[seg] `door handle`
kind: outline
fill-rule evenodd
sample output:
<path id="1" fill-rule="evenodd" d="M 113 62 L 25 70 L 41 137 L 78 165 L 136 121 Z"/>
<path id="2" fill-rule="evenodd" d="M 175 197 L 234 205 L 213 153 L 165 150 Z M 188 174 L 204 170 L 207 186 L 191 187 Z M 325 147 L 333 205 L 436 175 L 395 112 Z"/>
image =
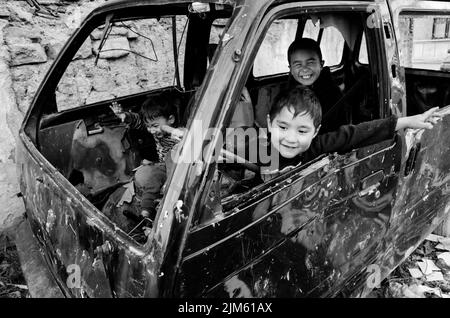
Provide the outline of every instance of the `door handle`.
<path id="1" fill-rule="evenodd" d="M 412 147 L 409 154 L 408 158 L 406 162 L 405 171 L 405 176 L 409 175 L 414 169 L 417 157 L 418 154 L 421 148 L 421 144 L 419 143 L 418 143 Z"/>
<path id="2" fill-rule="evenodd" d="M 385 175 L 384 170 L 380 170 L 366 177 L 361 180 L 361 190 L 364 190 L 377 184 L 380 184 L 383 179 L 384 179 Z"/>
<path id="3" fill-rule="evenodd" d="M 384 170 L 380 170 L 366 177 L 361 180 L 360 191 L 358 194 L 361 197 L 371 193 L 372 192 L 376 190 L 381 183 L 385 176 Z"/>

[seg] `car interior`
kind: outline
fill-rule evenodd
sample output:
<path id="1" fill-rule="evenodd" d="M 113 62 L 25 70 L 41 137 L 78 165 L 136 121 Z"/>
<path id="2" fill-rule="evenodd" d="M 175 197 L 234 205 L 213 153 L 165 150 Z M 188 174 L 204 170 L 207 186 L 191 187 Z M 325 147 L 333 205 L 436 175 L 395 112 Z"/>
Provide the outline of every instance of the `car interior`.
<path id="1" fill-rule="evenodd" d="M 106 100 L 47 114 L 41 118 L 38 139 L 40 151 L 70 182 L 100 210 L 104 208 L 111 194 L 131 181 L 134 169 L 138 167 L 144 158 L 153 161 L 157 161 L 155 142 L 151 134 L 147 132 L 137 132 L 129 128 L 115 116 L 109 107 L 113 101 L 119 103 L 125 110 L 137 112 L 145 99 L 163 94 L 177 107 L 181 126 L 185 126 L 191 114 L 196 92 L 206 73 L 208 66 L 217 46 L 217 39 L 213 39 L 211 28 L 214 23 L 221 22 L 219 30 L 225 26 L 229 12 L 218 12 L 208 18 L 193 15 L 189 15 L 189 28 L 178 39 L 179 43 L 183 43 L 183 36 L 190 46 L 185 49 L 183 83 L 174 80 L 175 85 Z M 324 51 L 325 64 L 329 67 L 333 78 L 342 90 L 343 98 L 334 108 L 338 110 L 344 105 L 350 105 L 350 123 L 356 123 L 379 117 L 379 108 L 376 69 L 370 61 L 375 59 L 366 46 L 365 36 L 371 36 L 371 30 L 364 27 L 366 13 L 356 12 L 318 12 L 316 13 L 285 17 L 274 21 L 272 25 L 276 26 L 283 25 L 284 21 L 289 21 L 293 38 L 310 37 L 318 41 Z M 231 128 L 266 127 L 265 119 L 274 98 L 288 80 L 287 58 L 285 53 L 273 58 L 281 67 L 272 74 L 259 74 L 255 67 L 257 60 L 250 71 L 245 87 L 249 94 L 251 101 L 239 102 L 236 106 L 229 122 L 224 127 Z M 220 185 L 221 200 L 230 201 L 230 196 L 247 191 L 255 186 L 255 171 L 240 168 L 236 169 L 232 166 L 221 166 Z M 269 46 L 261 45 L 260 52 L 270 46 L 285 45 L 278 50 L 286 52 L 289 41 L 281 43 L 270 40 L 278 36 L 279 28 L 269 29 L 263 41 L 269 40 Z M 336 34 L 340 34 L 338 43 L 326 43 L 331 39 L 336 38 Z M 137 222 L 122 226 L 128 231 Z M 263 52 L 262 56 L 267 58 L 267 52 Z"/>
<path id="2" fill-rule="evenodd" d="M 411 50 L 401 44 L 399 48 L 402 55 L 410 57 L 408 62 L 403 61 L 405 69 L 405 73 L 407 104 L 407 115 L 413 115 L 421 113 L 433 107 L 443 107 L 450 104 L 450 75 L 444 66 L 448 51 L 448 40 L 449 24 L 450 18 L 446 15 L 442 15 L 437 12 L 433 13 L 429 12 L 412 12 L 406 11 L 400 14 L 400 20 L 403 25 L 408 26 L 406 38 L 403 42 L 412 41 L 417 43 L 415 47 Z"/>

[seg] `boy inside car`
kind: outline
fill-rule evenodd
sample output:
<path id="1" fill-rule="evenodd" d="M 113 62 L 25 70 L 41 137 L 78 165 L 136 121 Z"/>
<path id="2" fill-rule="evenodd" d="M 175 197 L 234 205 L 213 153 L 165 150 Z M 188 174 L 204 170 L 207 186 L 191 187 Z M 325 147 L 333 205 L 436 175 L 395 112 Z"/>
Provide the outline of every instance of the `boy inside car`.
<path id="1" fill-rule="evenodd" d="M 325 153 L 338 152 L 342 153 L 357 148 L 377 143 L 394 137 L 396 131 L 407 128 L 416 129 L 431 129 L 442 116 L 436 113 L 438 106 L 418 115 L 398 118 L 395 116 L 361 123 L 357 125 L 345 125 L 332 132 L 318 135 L 321 126 L 322 110 L 319 100 L 311 89 L 304 87 L 295 87 L 295 88 L 281 92 L 277 97 L 267 117 L 268 131 L 267 142 L 258 142 L 258 153 L 270 153 L 270 158 L 274 159 L 268 165 L 261 162 L 259 154 L 257 164 L 260 168 L 262 180 L 267 180 L 284 169 L 308 162 Z M 252 156 L 247 157 L 249 150 L 245 153 L 246 159 Z M 261 149 L 266 146 L 271 149 Z M 272 165 L 275 160 L 277 166 Z"/>
<path id="2" fill-rule="evenodd" d="M 324 121 L 321 127 L 321 133 L 335 130 L 342 125 L 349 123 L 347 111 L 348 107 L 344 102 L 338 111 L 337 107 L 333 107 L 342 99 L 343 95 L 340 89 L 332 78 L 329 66 L 324 68 L 325 61 L 323 60 L 320 46 L 315 40 L 308 38 L 303 38 L 293 41 L 289 46 L 287 55 L 290 71 L 288 87 L 293 88 L 297 86 L 309 87 L 316 95 L 320 103 L 322 110 L 322 116 L 331 111 L 333 116 L 327 116 L 328 120 Z"/>
<path id="3" fill-rule="evenodd" d="M 149 97 L 142 105 L 139 113 L 128 112 L 124 112 L 119 104 L 115 103 L 110 107 L 116 115 L 131 128 L 139 130 L 147 130 L 154 137 L 159 160 L 158 162 L 151 162 L 145 159 L 142 161 L 142 165 L 137 168 L 133 178 L 134 186 L 138 199 L 138 204 L 134 204 L 132 210 L 139 210 L 128 214 L 129 217 L 137 219 L 146 218 L 153 222 L 156 214 L 157 200 L 161 198 L 161 191 L 166 181 L 168 172 L 173 168 L 173 163 L 171 153 L 183 136 L 184 132 L 183 128 L 178 127 L 177 123 L 176 108 L 170 104 L 169 99 L 163 95 Z M 107 211 L 109 207 L 103 210 Z"/>

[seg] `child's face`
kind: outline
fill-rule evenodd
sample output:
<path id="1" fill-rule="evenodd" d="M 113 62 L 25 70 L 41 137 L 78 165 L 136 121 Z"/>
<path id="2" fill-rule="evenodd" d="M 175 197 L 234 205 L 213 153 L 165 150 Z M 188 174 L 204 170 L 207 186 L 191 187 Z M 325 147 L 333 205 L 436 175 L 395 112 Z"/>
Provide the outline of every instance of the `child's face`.
<path id="1" fill-rule="evenodd" d="M 174 119 L 172 115 L 168 118 L 162 117 L 164 116 L 160 116 L 148 121 L 145 122 L 148 132 L 149 132 L 156 137 L 159 138 L 163 137 L 165 135 L 164 131 L 161 130 L 161 126 L 165 125 L 170 126 L 174 124 Z"/>
<path id="2" fill-rule="evenodd" d="M 303 85 L 308 86 L 312 85 L 318 78 L 322 69 L 323 63 L 319 58 L 316 52 L 309 50 L 297 50 L 292 53 L 290 57 L 290 71 L 295 80 L 299 83 Z"/>
<path id="3" fill-rule="evenodd" d="M 306 113 L 302 113 L 294 117 L 294 110 L 287 107 L 283 107 L 280 113 L 274 117 L 272 121 L 268 120 L 268 127 L 271 134 L 271 143 L 278 151 L 283 158 L 292 158 L 306 151 L 310 146 L 311 142 L 316 135 L 319 129 L 314 126 L 314 122 L 310 115 Z"/>

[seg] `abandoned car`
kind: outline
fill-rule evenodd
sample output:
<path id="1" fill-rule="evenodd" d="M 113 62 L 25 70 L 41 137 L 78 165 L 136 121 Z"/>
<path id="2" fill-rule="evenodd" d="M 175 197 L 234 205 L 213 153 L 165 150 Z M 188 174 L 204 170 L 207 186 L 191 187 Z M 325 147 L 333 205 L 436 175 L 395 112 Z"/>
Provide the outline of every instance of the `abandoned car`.
<path id="1" fill-rule="evenodd" d="M 55 297 L 364 297 L 397 267 L 438 225 L 449 218 L 450 196 L 450 118 L 450 73 L 415 66 L 411 53 L 413 22 L 424 17 L 450 19 L 450 3 L 439 1 L 387 1 L 213 0 L 196 2 L 181 0 L 121 0 L 109 2 L 91 12 L 64 46 L 37 91 L 20 130 L 17 158 L 21 192 L 26 206 L 26 222 L 21 226 L 19 247 L 22 265 L 42 263 L 41 290 Z M 245 160 L 230 165 L 216 159 L 224 153 L 214 150 L 225 141 L 227 130 L 251 127 L 264 128 L 271 103 L 290 76 L 286 49 L 295 38 L 309 37 L 320 43 L 326 67 L 342 92 L 348 113 L 348 125 L 375 119 L 416 114 L 437 105 L 444 119 L 431 130 L 397 131 L 395 138 L 344 153 L 326 154 L 262 182 L 255 182 L 255 166 Z M 180 126 L 187 128 L 175 152 L 178 159 L 167 176 L 152 224 L 132 211 L 137 196 L 132 174 L 145 160 L 158 161 L 153 135 L 128 127 L 112 110 L 113 103 L 137 114 L 145 99 L 163 96 L 176 108 Z M 251 102 L 241 103 L 242 92 L 248 91 Z M 29 284 L 33 284 L 33 274 L 25 272 Z M 221 133 L 207 133 L 212 127 Z"/>

